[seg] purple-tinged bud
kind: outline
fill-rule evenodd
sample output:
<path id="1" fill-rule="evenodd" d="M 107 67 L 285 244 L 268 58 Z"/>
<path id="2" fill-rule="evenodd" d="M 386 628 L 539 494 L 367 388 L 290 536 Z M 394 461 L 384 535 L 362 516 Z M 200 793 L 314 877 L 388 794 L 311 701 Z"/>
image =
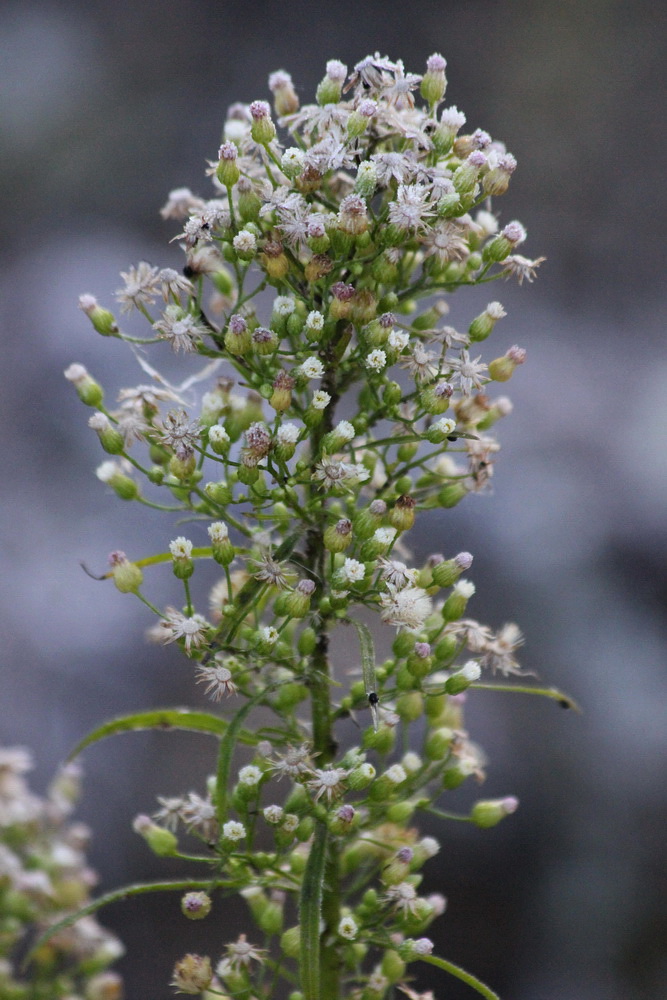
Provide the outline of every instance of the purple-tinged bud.
<path id="1" fill-rule="evenodd" d="M 273 383 L 273 392 L 269 400 L 269 403 L 273 409 L 280 413 L 288 409 L 291 404 L 292 398 L 292 393 L 295 383 L 294 378 L 286 372 L 281 370 L 277 374 Z"/>
<path id="2" fill-rule="evenodd" d="M 512 376 L 517 367 L 525 362 L 527 354 L 525 349 L 521 348 L 516 344 L 507 351 L 505 355 L 490 362 L 489 367 L 489 375 L 495 381 L 503 382 L 509 380 Z"/>
<path id="3" fill-rule="evenodd" d="M 343 199 L 340 205 L 340 209 L 338 215 L 338 223 L 339 227 L 342 231 L 352 235 L 358 235 L 365 232 L 368 227 L 368 221 L 366 204 L 363 198 L 356 194 L 350 194 Z"/>
<path id="4" fill-rule="evenodd" d="M 311 597 L 315 590 L 315 584 L 312 580 L 304 579 L 299 582 L 294 590 L 287 594 L 283 595 L 283 603 L 285 611 L 285 615 L 292 618 L 303 618 L 310 612 Z"/>
<path id="5" fill-rule="evenodd" d="M 122 593 L 137 593 L 143 581 L 143 573 L 139 566 L 129 561 L 123 551 L 115 551 L 109 554 L 109 563 L 114 583 L 118 590 Z"/>
<path id="6" fill-rule="evenodd" d="M 521 223 L 517 221 L 509 222 L 494 239 L 484 247 L 482 254 L 484 261 L 493 261 L 498 262 L 504 260 L 508 255 L 512 253 L 517 246 L 524 242 L 527 236 L 526 230 Z"/>
<path id="7" fill-rule="evenodd" d="M 333 552 L 341 552 L 348 548 L 353 540 L 352 527 L 352 523 L 349 519 L 345 518 L 339 520 L 335 525 L 331 525 L 326 528 L 323 538 L 324 544 L 328 551 Z"/>
<path id="8" fill-rule="evenodd" d="M 505 193 L 509 186 L 510 179 L 517 166 L 517 162 L 514 156 L 509 152 L 498 157 L 494 164 L 490 162 L 490 168 L 483 178 L 482 184 L 484 193 L 490 196 L 499 196 Z"/>
<path id="9" fill-rule="evenodd" d="M 413 526 L 415 521 L 415 509 L 416 503 L 414 499 L 406 495 L 400 495 L 389 514 L 389 521 L 391 525 L 401 532 L 409 531 Z"/>
<path id="10" fill-rule="evenodd" d="M 259 144 L 265 146 L 269 144 L 275 137 L 276 133 L 276 129 L 270 115 L 270 107 L 268 103 L 262 100 L 258 100 L 251 103 L 249 109 L 252 120 L 251 129 L 251 134 L 254 141 Z"/>
<path id="11" fill-rule="evenodd" d="M 434 584 L 443 588 L 452 586 L 458 579 L 462 573 L 469 569 L 473 561 L 473 556 L 467 552 L 462 552 L 452 559 L 442 561 L 432 569 L 432 579 Z"/>
<path id="12" fill-rule="evenodd" d="M 337 60 L 329 60 L 326 66 L 326 74 L 320 83 L 317 88 L 316 95 L 317 102 L 321 106 L 328 104 L 336 103 L 340 100 L 343 86 L 347 73 L 347 67 L 341 62 Z"/>
<path id="13" fill-rule="evenodd" d="M 246 320 L 239 314 L 233 314 L 230 318 L 227 331 L 224 340 L 225 346 L 230 353 L 236 356 L 246 354 L 251 348 L 252 343 L 251 336 Z"/>
<path id="14" fill-rule="evenodd" d="M 365 540 L 371 537 L 377 528 L 381 526 L 388 508 L 384 500 L 375 500 L 366 508 L 358 512 L 354 521 L 354 528 L 355 534 L 360 540 Z"/>
<path id="15" fill-rule="evenodd" d="M 487 157 L 479 150 L 473 150 L 466 159 L 454 172 L 452 178 L 452 182 L 456 190 L 460 195 L 472 192 L 478 180 L 480 172 L 487 163 Z"/>
<path id="16" fill-rule="evenodd" d="M 377 112 L 377 106 L 376 102 L 370 99 L 365 99 L 353 110 L 348 118 L 346 126 L 348 136 L 353 139 L 362 135 L 366 130 L 371 120 Z"/>
<path id="17" fill-rule="evenodd" d="M 240 177 L 240 171 L 237 163 L 238 151 L 236 145 L 232 142 L 226 142 L 219 148 L 219 161 L 216 170 L 216 175 L 221 184 L 228 189 L 233 187 L 238 181 Z"/>
<path id="18" fill-rule="evenodd" d="M 518 807 L 519 803 L 518 799 L 513 796 L 509 796 L 502 799 L 477 801 L 473 806 L 471 812 L 471 819 L 474 824 L 481 828 L 489 828 L 496 825 L 507 816 L 515 812 Z"/>
<path id="19" fill-rule="evenodd" d="M 279 282 L 283 280 L 289 271 L 290 264 L 281 242 L 276 240 L 267 240 L 263 247 L 263 252 L 260 256 L 260 261 L 269 279 L 273 282 Z"/>
<path id="20" fill-rule="evenodd" d="M 445 73 L 446 67 L 446 60 L 439 54 L 433 54 L 427 60 L 427 70 L 421 81 L 420 90 L 421 95 L 426 102 L 432 107 L 436 105 L 443 99 L 447 85 L 447 81 Z"/>
<path id="21" fill-rule="evenodd" d="M 295 91 L 291 75 L 283 70 L 279 70 L 270 74 L 268 80 L 268 86 L 274 96 L 274 107 L 276 114 L 280 117 L 295 113 L 299 107 L 299 99 Z"/>
<path id="22" fill-rule="evenodd" d="M 185 894 L 181 900 L 181 909 L 183 913 L 188 919 L 195 920 L 199 920 L 203 919 L 210 913 L 212 906 L 212 902 L 210 897 L 206 892 L 200 891 L 193 891 Z"/>

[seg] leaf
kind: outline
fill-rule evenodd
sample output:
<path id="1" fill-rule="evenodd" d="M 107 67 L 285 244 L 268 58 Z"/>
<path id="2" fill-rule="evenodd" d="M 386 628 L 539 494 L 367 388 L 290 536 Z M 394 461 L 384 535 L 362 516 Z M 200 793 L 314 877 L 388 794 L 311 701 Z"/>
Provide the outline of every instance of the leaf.
<path id="1" fill-rule="evenodd" d="M 488 1000 L 500 1000 L 499 996 L 487 986 L 471 974 L 460 967 L 444 959 L 430 955 L 428 956 L 420 956 L 421 960 L 429 963 L 445 971 L 464 982 Z"/>
<path id="2" fill-rule="evenodd" d="M 89 746 L 105 738 L 124 732 L 154 729 L 175 729 L 202 732 L 223 738 L 230 725 L 226 720 L 206 712 L 198 712 L 180 708 L 172 709 L 158 709 L 122 716 L 104 723 L 82 739 L 70 753 L 68 760 L 71 760 Z M 256 737 L 245 731 L 237 731 L 236 738 L 241 742 L 252 745 L 256 744 Z"/>
<path id="3" fill-rule="evenodd" d="M 23 966 L 27 965 L 32 955 L 52 937 L 84 917 L 111 903 L 136 895 L 153 892 L 168 891 L 189 891 L 198 890 L 209 891 L 218 886 L 224 884 L 210 879 L 204 880 L 189 880 L 148 883 L 136 883 L 117 889 L 98 897 L 75 912 L 68 915 L 48 928 L 36 941 L 24 961 Z"/>
<path id="4" fill-rule="evenodd" d="M 356 629 L 359 637 L 362 661 L 362 672 L 365 690 L 368 697 L 375 731 L 378 729 L 378 717 L 375 662 L 375 654 L 372 634 L 366 625 L 353 619 L 349 619 Z"/>
<path id="5" fill-rule="evenodd" d="M 235 748 L 237 742 L 247 742 L 243 737 L 244 731 L 240 729 L 240 724 L 254 706 L 262 702 L 273 686 L 269 685 L 266 689 L 261 691 L 247 702 L 235 715 L 231 721 L 226 724 L 227 730 L 221 741 L 218 756 L 216 783 L 217 817 L 221 826 L 227 817 L 227 803 L 231 765 Z M 255 744 L 260 741 L 253 735 L 251 743 Z"/>
<path id="6" fill-rule="evenodd" d="M 300 968 L 301 984 L 304 1000 L 321 1000 L 320 987 L 320 925 L 327 849 L 328 829 L 324 824 L 318 822 L 304 873 L 299 903 L 300 941 Z"/>

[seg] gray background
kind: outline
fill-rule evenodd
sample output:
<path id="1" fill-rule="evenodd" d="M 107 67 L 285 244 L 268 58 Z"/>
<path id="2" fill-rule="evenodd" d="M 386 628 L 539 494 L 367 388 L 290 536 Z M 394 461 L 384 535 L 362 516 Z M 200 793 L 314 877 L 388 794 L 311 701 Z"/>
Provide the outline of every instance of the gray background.
<path id="1" fill-rule="evenodd" d="M 494 497 L 472 497 L 456 510 L 433 515 L 414 547 L 475 553 L 474 615 L 494 626 L 517 619 L 528 635 L 522 662 L 581 701 L 584 715 L 562 713 L 551 703 L 492 694 L 470 698 L 469 729 L 490 753 L 491 767 L 484 794 L 518 794 L 521 810 L 497 830 L 446 829 L 427 884 L 449 896 L 449 911 L 433 929 L 441 953 L 475 972 L 512 1000 L 650 1000 L 667 995 L 664 835 L 667 801 L 665 789 L 665 420 L 667 377 L 664 348 L 666 17 L 660 4 L 609 0 L 445 0 L 439 3 L 265 3 L 153 0 L 52 3 L 27 0 L 2 4 L 0 33 L 0 195 L 4 247 L 0 283 L 3 505 L 2 632 L 0 742 L 30 744 L 36 751 L 38 788 L 80 735 L 106 717 L 137 708 L 193 701 L 191 667 L 176 655 L 143 645 L 146 616 L 139 604 L 84 577 L 79 559 L 100 571 L 111 548 L 136 555 L 164 546 L 172 525 L 110 497 L 92 473 L 101 456 L 84 411 L 60 373 L 74 359 L 99 375 L 112 391 L 139 380 L 132 359 L 120 344 L 97 337 L 75 305 L 79 292 L 92 292 L 109 304 L 120 270 L 141 259 L 179 266 L 178 250 L 165 244 L 176 230 L 157 215 L 169 189 L 184 184 L 205 195 L 204 159 L 215 155 L 227 103 L 267 96 L 266 75 L 279 67 L 291 71 L 303 100 L 310 100 L 329 57 L 352 63 L 377 48 L 419 73 L 431 51 L 448 58 L 448 100 L 507 145 L 520 162 L 509 195 L 497 202 L 505 222 L 518 216 L 530 231 L 525 253 L 549 257 L 533 287 L 493 286 L 509 313 L 494 336 L 500 350 L 516 342 L 528 348 L 528 362 L 508 387 L 516 412 L 498 429 L 503 449 L 497 465 Z M 93 856 L 105 890 L 121 881 L 181 871 L 152 861 L 128 827 L 135 812 L 153 809 L 154 795 L 186 791 L 212 766 L 214 748 L 205 740 L 159 734 L 130 736 L 87 752 L 83 814 L 95 829 Z M 177 902 L 141 900 L 110 908 L 105 919 L 128 940 L 127 997 L 164 998 L 173 959 L 208 940 L 214 954 L 243 927 L 235 918 L 203 928 L 177 920 Z M 428 972 L 419 982 L 449 1000 L 472 996 L 465 987 Z M 174 591 L 166 573 L 152 582 L 155 599 L 166 601 Z M 473 314 L 473 296 L 451 302 L 462 326 Z M 457 792 L 461 809 L 478 792 Z"/>

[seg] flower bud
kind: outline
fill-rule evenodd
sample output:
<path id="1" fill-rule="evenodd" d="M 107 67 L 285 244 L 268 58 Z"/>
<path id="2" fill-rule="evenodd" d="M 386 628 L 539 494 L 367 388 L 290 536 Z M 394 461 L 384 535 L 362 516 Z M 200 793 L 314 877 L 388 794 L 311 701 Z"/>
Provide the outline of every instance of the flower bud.
<path id="1" fill-rule="evenodd" d="M 185 580 L 192 576 L 194 569 L 194 563 L 191 557 L 192 549 L 192 542 L 181 536 L 170 542 L 169 546 L 172 558 L 172 567 L 174 574 L 178 579 Z"/>
<path id="2" fill-rule="evenodd" d="M 122 453 L 125 448 L 124 440 L 122 435 L 111 423 L 109 419 L 104 413 L 97 411 L 88 419 L 88 426 L 96 432 L 104 450 L 108 453 L 116 455 Z"/>
<path id="3" fill-rule="evenodd" d="M 89 318 L 95 330 L 103 336 L 117 335 L 118 331 L 118 327 L 114 315 L 108 310 L 100 306 L 94 296 L 88 294 L 84 294 L 79 297 L 78 305 Z"/>
<path id="4" fill-rule="evenodd" d="M 299 959 L 300 954 L 300 944 L 301 930 L 299 925 L 287 929 L 281 936 L 280 945 L 282 952 L 289 958 Z"/>
<path id="5" fill-rule="evenodd" d="M 371 537 L 377 528 L 381 526 L 387 511 L 387 504 L 382 500 L 375 500 L 370 503 L 368 507 L 358 512 L 355 517 L 354 522 L 354 533 L 358 538 L 363 540 Z"/>
<path id="6" fill-rule="evenodd" d="M 406 967 L 405 963 L 397 951 L 391 950 L 387 950 L 384 954 L 381 963 L 381 970 L 383 977 L 384 975 L 391 985 L 398 982 L 404 977 Z"/>
<path id="7" fill-rule="evenodd" d="M 471 341 L 478 342 L 485 340 L 489 335 L 498 320 L 507 315 L 501 304 L 495 301 L 488 304 L 485 310 L 471 321 L 468 332 Z"/>
<path id="8" fill-rule="evenodd" d="M 471 812 L 471 818 L 473 823 L 480 828 L 489 828 L 496 825 L 507 816 L 515 812 L 519 804 L 518 799 L 511 796 L 502 799 L 477 801 L 473 806 Z"/>
<path id="9" fill-rule="evenodd" d="M 292 390 L 295 384 L 294 378 L 284 371 L 279 371 L 273 383 L 273 391 L 269 403 L 273 409 L 280 413 L 286 410 L 290 407 L 292 400 Z"/>
<path id="10" fill-rule="evenodd" d="M 248 325 L 244 317 L 239 314 L 235 314 L 230 317 L 228 328 L 225 334 L 224 343 L 227 350 L 232 354 L 236 356 L 240 356 L 249 352 L 252 344 L 251 335 Z"/>
<path id="11" fill-rule="evenodd" d="M 96 408 L 101 405 L 103 398 L 103 389 L 89 374 L 84 366 L 73 362 L 64 372 L 65 378 L 73 384 L 80 399 L 84 404 Z"/>
<path id="12" fill-rule="evenodd" d="M 376 769 L 372 764 L 365 762 L 355 767 L 349 772 L 347 780 L 348 787 L 353 791 L 359 791 L 368 787 L 374 780 L 376 776 Z"/>
<path id="13" fill-rule="evenodd" d="M 206 956 L 204 957 L 191 953 L 185 955 L 174 967 L 171 985 L 179 992 L 191 995 L 201 994 L 210 986 L 213 976 L 210 959 Z"/>
<path id="14" fill-rule="evenodd" d="M 222 522 L 218 521 L 209 525 L 207 530 L 211 543 L 212 553 L 213 557 L 220 565 L 227 566 L 233 561 L 235 554 L 235 550 L 229 538 L 227 526 Z"/>
<path id="15" fill-rule="evenodd" d="M 321 106 L 328 104 L 335 104 L 340 100 L 343 86 L 347 73 L 347 68 L 344 64 L 337 60 L 331 60 L 327 62 L 326 71 L 326 75 L 319 84 L 316 91 L 316 95 L 317 103 Z"/>
<path id="16" fill-rule="evenodd" d="M 219 161 L 216 170 L 216 174 L 217 178 L 223 186 L 229 189 L 233 187 L 238 181 L 240 176 L 240 171 L 237 163 L 238 151 L 236 145 L 232 142 L 226 142 L 219 148 Z"/>
<path id="17" fill-rule="evenodd" d="M 252 119 L 251 130 L 251 136 L 256 143 L 266 146 L 275 138 L 276 133 L 276 129 L 270 115 L 270 108 L 267 102 L 258 100 L 251 103 L 249 110 Z"/>
<path id="18" fill-rule="evenodd" d="M 505 355 L 490 362 L 489 367 L 489 375 L 493 380 L 503 382 L 509 380 L 518 366 L 524 363 L 526 359 L 526 350 L 515 345 L 507 351 Z"/>
<path id="19" fill-rule="evenodd" d="M 260 326 L 255 329 L 251 336 L 251 340 L 253 348 L 258 355 L 265 356 L 275 353 L 280 343 L 277 335 L 273 330 Z"/>
<path id="20" fill-rule="evenodd" d="M 185 894 L 181 900 L 181 910 L 188 919 L 195 920 L 199 920 L 203 919 L 210 913 L 212 906 L 212 902 L 210 897 L 206 892 L 200 891 L 193 891 Z"/>
<path id="21" fill-rule="evenodd" d="M 508 152 L 497 157 L 494 163 L 491 164 L 489 169 L 483 178 L 482 185 L 484 194 L 490 196 L 499 196 L 505 193 L 509 186 L 510 179 L 517 165 L 517 161 L 513 155 Z"/>
<path id="22" fill-rule="evenodd" d="M 445 683 L 445 690 L 447 694 L 454 695 L 459 694 L 464 691 L 473 683 L 479 679 L 481 675 L 481 668 L 478 662 L 474 660 L 470 660 L 465 663 L 463 667 L 450 676 Z"/>
<path id="23" fill-rule="evenodd" d="M 427 61 L 427 70 L 422 79 L 420 87 L 420 92 L 425 101 L 431 106 L 438 104 L 444 96 L 447 84 L 445 72 L 446 66 L 446 61 L 440 54 L 432 54 Z"/>
<path id="24" fill-rule="evenodd" d="M 329 526 L 325 529 L 323 541 L 325 546 L 331 553 L 342 552 L 349 547 L 353 540 L 352 527 L 352 522 L 346 518 L 342 518 L 334 525 Z"/>
<path id="25" fill-rule="evenodd" d="M 251 222 L 257 222 L 262 205 L 262 202 L 249 179 L 241 176 L 236 186 L 238 198 L 238 212 L 240 219 L 243 223 Z M 219 292 L 227 296 L 232 292 L 233 284 L 228 272 L 215 271 L 210 275 Z M 221 287 L 221 279 L 225 284 Z"/>
<path id="26" fill-rule="evenodd" d="M 138 815 L 133 822 L 133 830 L 142 836 L 156 855 L 161 856 L 174 856 L 178 850 L 178 840 L 174 833 L 156 824 L 147 815 Z"/>
<path id="27" fill-rule="evenodd" d="M 109 561 L 115 586 L 122 593 L 136 593 L 140 587 L 143 581 L 143 573 L 139 566 L 129 561 L 123 552 L 118 551 L 110 553 Z"/>
<path id="28" fill-rule="evenodd" d="M 289 260 L 284 251 L 283 245 L 279 241 L 269 240 L 264 245 L 263 252 L 260 256 L 260 262 L 266 273 L 269 280 L 273 283 L 281 282 L 287 276 L 290 266 Z"/>
<path id="29" fill-rule="evenodd" d="M 428 759 L 434 761 L 443 760 L 449 752 L 454 736 L 454 731 L 448 727 L 439 727 L 428 732 L 424 745 L 424 752 Z"/>
<path id="30" fill-rule="evenodd" d="M 457 504 L 467 495 L 468 491 L 465 486 L 461 481 L 456 481 L 445 486 L 438 492 L 438 502 L 442 507 L 447 508 L 453 507 Z"/>
<path id="31" fill-rule="evenodd" d="M 442 609 L 442 616 L 444 621 L 449 622 L 455 621 L 459 619 L 464 615 L 468 601 L 475 593 L 475 587 L 472 582 L 465 580 L 461 580 L 455 584 L 451 593 L 445 602 Z"/>
<path id="32" fill-rule="evenodd" d="M 415 520 L 415 501 L 410 496 L 404 495 L 400 495 L 389 514 L 389 520 L 392 526 L 401 532 L 409 531 L 413 527 Z"/>
<path id="33" fill-rule="evenodd" d="M 297 618 L 301 618 L 306 616 L 310 610 L 311 597 L 315 589 L 315 585 L 313 581 L 305 579 L 299 582 L 293 591 L 285 595 L 285 613 L 288 617 Z"/>
<path id="34" fill-rule="evenodd" d="M 299 109 L 299 99 L 294 88 L 293 82 L 290 74 L 282 70 L 270 74 L 268 82 L 269 88 L 273 94 L 274 98 L 274 107 L 276 114 L 280 117 L 287 115 L 293 114 Z"/>
<path id="35" fill-rule="evenodd" d="M 123 474 L 116 462 L 108 461 L 99 466 L 96 471 L 97 478 L 111 487 L 119 498 L 125 500 L 135 500 L 139 495 L 139 490 L 137 484 L 129 477 Z"/>
<path id="36" fill-rule="evenodd" d="M 471 554 L 466 552 L 461 552 L 455 558 L 448 560 L 444 560 L 432 568 L 432 582 L 439 587 L 444 588 L 452 586 L 458 579 L 462 573 L 468 570 L 472 564 L 473 558 Z"/>

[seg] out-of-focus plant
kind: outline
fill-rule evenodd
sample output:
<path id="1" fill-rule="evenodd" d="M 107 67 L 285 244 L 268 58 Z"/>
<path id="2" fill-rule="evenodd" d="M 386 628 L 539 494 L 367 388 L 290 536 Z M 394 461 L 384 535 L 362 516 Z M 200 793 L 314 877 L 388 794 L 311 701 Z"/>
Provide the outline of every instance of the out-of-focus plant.
<path id="1" fill-rule="evenodd" d="M 6 1000 L 121 1000 L 122 982 L 119 975 L 108 968 L 124 951 L 120 942 L 91 915 L 57 931 L 33 951 L 29 970 L 22 968 L 22 960 L 38 934 L 60 923 L 64 917 L 89 902 L 91 888 L 96 884 L 96 876 L 87 863 L 85 853 L 91 832 L 83 823 L 71 821 L 71 814 L 80 793 L 80 767 L 72 763 L 62 768 L 52 783 L 44 799 L 32 793 L 24 776 L 32 767 L 32 756 L 23 747 L 0 748 L 0 998 Z"/>
<path id="2" fill-rule="evenodd" d="M 212 734 L 220 741 L 217 767 L 196 792 L 161 796 L 156 814 L 136 818 L 135 827 L 155 853 L 192 861 L 200 873 L 153 887 L 181 892 L 184 917 L 218 921 L 222 955 L 184 955 L 176 965 L 172 985 L 184 994 L 246 998 L 289 996 L 294 1000 L 381 999 L 400 989 L 410 998 L 420 961 L 458 976 L 486 998 L 496 995 L 472 975 L 436 955 L 426 932 L 445 907 L 444 897 L 428 891 L 428 863 L 440 850 L 436 838 L 419 836 L 419 814 L 491 828 L 517 808 L 514 796 L 481 799 L 464 816 L 449 813 L 446 797 L 468 779 L 484 779 L 485 754 L 467 734 L 462 716 L 467 692 L 483 689 L 528 690 L 566 701 L 558 692 L 524 683 L 516 654 L 523 638 L 514 623 L 494 630 L 469 617 L 471 554 L 448 550 L 444 512 L 473 493 L 488 492 L 498 446 L 491 430 L 512 408 L 508 397 L 491 395 L 525 361 L 525 350 L 509 344 L 483 362 L 484 343 L 507 313 L 495 299 L 460 329 L 446 323 L 451 293 L 504 278 L 532 281 L 539 263 L 518 253 L 527 233 L 517 220 L 500 226 L 494 207 L 516 168 L 515 158 L 483 129 L 463 133 L 465 114 L 444 102 L 446 60 L 433 54 L 422 77 L 376 53 L 353 68 L 330 60 L 313 104 L 301 106 L 290 76 L 281 70 L 269 76 L 274 111 L 263 99 L 230 107 L 218 156 L 209 166 L 215 195 L 207 200 L 184 188 L 172 191 L 161 215 L 181 222 L 184 271 L 141 263 L 126 272 L 116 297 L 122 313 L 140 313 L 152 327 L 148 339 L 127 334 L 114 314 L 87 294 L 79 302 L 99 334 L 131 343 L 147 379 L 107 407 L 101 383 L 76 363 L 65 374 L 93 413 L 89 422 L 108 456 L 96 475 L 123 500 L 176 514 L 190 525 L 162 553 L 131 559 L 115 551 L 107 574 L 121 591 L 136 595 L 155 616 L 152 638 L 181 647 L 212 710 L 152 710 L 107 723 L 81 743 L 132 728 L 173 726 Z M 160 565 L 171 568 L 181 592 L 170 607 L 155 607 L 143 586 Z M 147 361 L 152 343 L 182 354 L 183 379 L 173 385 Z M 416 520 L 433 538 L 433 554 L 411 567 L 406 539 Z M 255 929 L 237 933 L 225 911 L 224 898 L 240 893 Z M 221 579 L 206 596 L 196 587 L 201 560 L 218 563 Z M 392 640 L 391 655 L 378 663 L 373 642 L 383 630 Z M 357 742 L 341 746 L 344 719 L 360 727 Z"/>

